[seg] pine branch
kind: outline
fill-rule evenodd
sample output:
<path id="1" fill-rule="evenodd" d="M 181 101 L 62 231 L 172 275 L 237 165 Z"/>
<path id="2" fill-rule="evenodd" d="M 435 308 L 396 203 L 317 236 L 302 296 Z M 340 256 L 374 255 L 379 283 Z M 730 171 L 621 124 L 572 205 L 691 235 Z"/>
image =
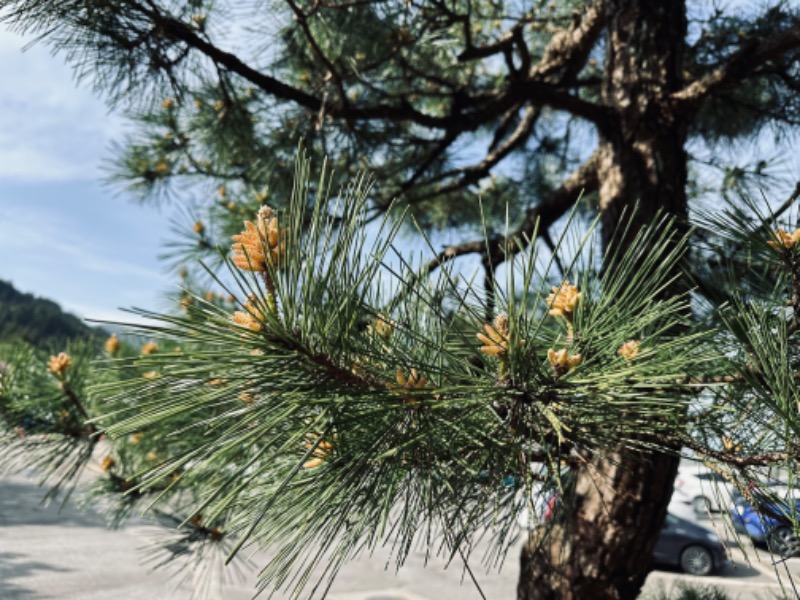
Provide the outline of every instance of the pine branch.
<path id="1" fill-rule="evenodd" d="M 519 102 L 508 108 L 495 129 L 494 139 L 484 157 L 475 164 L 439 174 L 433 179 L 427 179 L 415 185 L 431 164 L 458 139 L 459 130 L 450 130 L 409 178 L 400 186 L 400 192 L 411 196 L 410 203 L 417 203 L 463 190 L 487 176 L 491 170 L 512 152 L 522 147 L 529 138 L 540 116 L 542 105 L 548 105 L 568 111 L 593 123 L 603 132 L 614 122 L 614 115 L 605 108 L 565 92 L 554 95 L 555 89 L 572 87 L 602 29 L 602 1 L 598 1 L 590 7 L 565 30 L 554 35 L 543 52 L 542 58 L 530 68 L 524 80 L 515 80 L 509 88 L 509 95 L 518 96 Z M 471 52 L 465 51 L 459 58 L 472 59 L 485 52 L 489 55 L 509 48 L 517 34 L 513 30 L 496 45 L 491 45 L 480 51 L 474 47 Z M 512 134 L 507 134 L 508 124 L 523 105 L 529 106 Z M 458 250 L 466 254 L 476 252 L 477 245 L 467 242 Z M 435 185 L 421 194 L 413 194 L 413 188 Z M 531 60 L 523 42 L 525 60 Z"/>
<path id="2" fill-rule="evenodd" d="M 800 454 L 791 454 L 787 452 L 767 452 L 748 455 L 744 455 L 721 451 L 714 450 L 705 445 L 696 442 L 692 440 L 685 440 L 684 445 L 701 456 L 707 457 L 724 464 L 739 468 L 775 465 L 800 458 Z"/>
<path id="3" fill-rule="evenodd" d="M 713 71 L 691 83 L 671 96 L 673 114 L 679 115 L 696 109 L 703 100 L 717 92 L 738 84 L 759 72 L 759 68 L 768 61 L 779 59 L 794 50 L 800 48 L 800 25 L 796 25 L 786 30 L 778 32 L 766 39 L 758 38 L 747 41 L 742 48 Z"/>
<path id="4" fill-rule="evenodd" d="M 328 77 L 333 78 L 337 88 L 339 97 L 338 101 L 346 105 L 348 102 L 342 78 L 336 67 L 325 54 L 310 28 L 308 21 L 308 15 L 292 0 L 284 0 L 292 11 L 314 53 L 325 66 L 327 70 L 326 78 Z M 324 97 L 320 107 L 320 115 L 323 114 L 325 106 L 327 103 Z M 317 9 L 314 6 L 312 13 Z"/>
<path id="5" fill-rule="evenodd" d="M 80 401 L 80 400 L 75 392 L 66 382 L 62 382 L 61 387 L 63 392 L 71 404 L 83 418 L 87 420 L 90 418 L 87 412 Z"/>
<path id="6" fill-rule="evenodd" d="M 148 16 L 164 35 L 183 42 L 252 83 L 276 98 L 291 101 L 316 113 L 322 111 L 332 117 L 347 120 L 379 120 L 410 121 L 430 128 L 461 132 L 474 130 L 503 113 L 510 106 L 522 100 L 529 100 L 538 105 L 546 105 L 567 111 L 591 121 L 602 127 L 608 122 L 610 113 L 601 106 L 580 99 L 557 86 L 531 78 L 516 85 L 512 83 L 507 90 L 499 94 L 492 94 L 488 98 L 470 97 L 465 104 L 469 111 L 458 111 L 442 117 L 428 115 L 415 109 L 405 98 L 400 98 L 400 106 L 380 105 L 356 107 L 342 104 L 341 99 L 325 101 L 252 68 L 236 56 L 219 48 L 202 37 L 190 26 L 159 11 L 149 10 L 131 1 L 136 9 Z"/>
<path id="7" fill-rule="evenodd" d="M 424 192 L 413 195 L 407 203 L 411 205 L 420 203 L 430 199 L 460 191 L 478 182 L 489 175 L 492 169 L 496 166 L 513 151 L 520 148 L 528 139 L 541 113 L 540 108 L 529 106 L 514 131 L 497 147 L 490 148 L 485 157 L 475 164 L 444 172 L 437 175 L 433 178 L 424 180 L 414 185 L 427 168 L 457 140 L 456 135 L 446 136 L 414 173 L 400 188 L 400 193 L 413 194 L 413 187 L 429 186 L 441 181 L 445 181 Z M 519 107 L 514 107 L 513 112 L 519 111 Z"/>
<path id="8" fill-rule="evenodd" d="M 541 113 L 541 105 L 547 105 L 570 112 L 593 123 L 603 132 L 614 122 L 614 114 L 603 107 L 565 92 L 556 92 L 561 88 L 571 87 L 575 82 L 602 30 L 602 0 L 591 6 L 566 29 L 554 35 L 546 47 L 540 60 L 528 69 L 524 80 L 515 80 L 509 88 L 509 95 L 518 97 L 519 102 L 510 106 L 496 128 L 493 140 L 486 155 L 477 163 L 438 175 L 435 180 L 426 180 L 416 187 L 455 178 L 449 183 L 437 185 L 422 194 L 414 195 L 411 201 L 416 203 L 435 197 L 459 191 L 487 176 L 494 167 L 513 151 L 522 147 L 529 137 Z M 524 42 L 515 41 L 518 34 L 514 28 L 499 41 L 482 49 L 471 46 L 458 57 L 465 61 L 507 50 L 515 44 L 523 50 L 524 63 L 531 61 Z M 454 143 L 460 131 L 450 130 L 400 189 L 401 193 L 409 193 L 428 167 Z M 518 125 L 511 134 L 505 135 L 509 122 L 526 103 L 528 107 Z M 465 248 L 472 245 L 466 242 Z"/>
<path id="9" fill-rule="evenodd" d="M 149 10 L 131 1 L 132 6 L 147 16 L 168 38 L 181 41 L 208 57 L 215 63 L 223 66 L 279 100 L 287 100 L 318 114 L 321 111 L 335 118 L 358 120 L 382 120 L 409 121 L 431 128 L 447 129 L 453 126 L 458 120 L 451 117 L 437 117 L 417 111 L 405 100 L 399 106 L 379 105 L 360 107 L 351 107 L 343 105 L 340 100 L 325 102 L 319 98 L 295 87 L 289 85 L 244 63 L 239 57 L 218 47 L 202 37 L 191 27 L 185 23 L 156 10 Z"/>
<path id="10" fill-rule="evenodd" d="M 593 124 L 602 132 L 610 131 L 616 119 L 615 113 L 609 108 L 583 99 L 562 89 L 561 86 L 532 80 L 513 83 L 509 86 L 508 98 L 512 100 L 517 99 L 527 99 L 533 106 L 548 106 L 554 109 L 565 111 L 575 116 L 583 118 Z"/>

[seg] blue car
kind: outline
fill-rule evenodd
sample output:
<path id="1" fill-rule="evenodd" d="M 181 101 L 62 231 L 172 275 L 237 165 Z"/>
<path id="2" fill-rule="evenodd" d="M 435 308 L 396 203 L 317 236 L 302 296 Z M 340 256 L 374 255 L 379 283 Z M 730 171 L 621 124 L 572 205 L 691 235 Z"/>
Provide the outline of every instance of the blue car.
<path id="1" fill-rule="evenodd" d="M 779 554 L 784 557 L 788 557 L 800 555 L 800 538 L 795 531 L 800 519 L 800 500 L 781 500 L 764 496 L 758 498 L 759 510 L 755 508 L 743 498 L 738 498 L 730 512 L 733 526 L 739 532 L 748 535 L 754 543 L 766 545 L 771 551 Z"/>

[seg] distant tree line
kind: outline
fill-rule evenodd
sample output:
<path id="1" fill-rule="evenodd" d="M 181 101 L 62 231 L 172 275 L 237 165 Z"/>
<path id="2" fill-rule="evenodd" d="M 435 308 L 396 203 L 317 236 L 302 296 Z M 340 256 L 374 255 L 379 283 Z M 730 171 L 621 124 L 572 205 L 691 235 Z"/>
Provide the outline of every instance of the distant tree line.
<path id="1" fill-rule="evenodd" d="M 39 348 L 50 350 L 64 346 L 69 342 L 81 339 L 94 339 L 99 342 L 108 335 L 102 330 L 88 326 L 74 315 L 64 312 L 56 302 L 18 291 L 11 283 L 0 280 L 0 342 L 25 341 Z"/>

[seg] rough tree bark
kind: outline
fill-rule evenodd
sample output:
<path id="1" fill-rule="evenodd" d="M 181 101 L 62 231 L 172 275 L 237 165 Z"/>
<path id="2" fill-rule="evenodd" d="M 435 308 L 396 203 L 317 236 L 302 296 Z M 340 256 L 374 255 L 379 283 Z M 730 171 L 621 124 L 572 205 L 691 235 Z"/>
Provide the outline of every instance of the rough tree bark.
<path id="1" fill-rule="evenodd" d="M 686 33 L 684 0 L 649 2 L 641 0 L 609 0 L 605 3 L 606 65 L 602 102 L 611 109 L 611 121 L 603 128 L 599 148 L 598 173 L 604 244 L 627 244 L 630 240 L 612 240 L 611 235 L 623 209 L 638 203 L 637 224 L 646 224 L 660 209 L 681 217 L 687 215 L 685 138 L 686 128 L 683 118 L 671 110 L 670 96 L 681 87 L 682 49 Z M 666 513 L 679 460 L 675 455 L 638 452 L 621 448 L 615 452 L 593 458 L 588 467 L 577 471 L 574 494 L 565 499 L 564 518 L 544 533 L 535 534 L 523 550 L 517 600 L 566 598 L 619 599 L 636 598 L 649 569 L 653 548 Z"/>

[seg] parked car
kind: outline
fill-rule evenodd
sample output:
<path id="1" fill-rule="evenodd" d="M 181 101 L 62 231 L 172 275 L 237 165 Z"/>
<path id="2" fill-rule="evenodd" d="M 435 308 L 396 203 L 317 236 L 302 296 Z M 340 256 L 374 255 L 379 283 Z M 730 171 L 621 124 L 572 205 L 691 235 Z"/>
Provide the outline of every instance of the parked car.
<path id="1" fill-rule="evenodd" d="M 724 547 L 715 533 L 709 529 L 698 524 L 668 513 L 654 550 L 653 559 L 656 564 L 675 566 L 690 574 L 703 576 L 707 575 L 720 568 L 729 561 Z"/>
<path id="2" fill-rule="evenodd" d="M 709 511 L 721 511 L 729 505 L 734 494 L 734 486 L 719 474 L 700 464 L 692 464 L 690 465 L 681 465 L 675 480 L 674 488 L 691 499 L 691 506 L 698 515 L 705 514 Z"/>
<path id="3" fill-rule="evenodd" d="M 687 495 L 679 489 L 675 488 L 673 492 L 670 502 L 667 509 L 669 513 L 694 523 L 698 522 L 698 515 L 693 507 L 693 498 Z"/>
<path id="4" fill-rule="evenodd" d="M 788 557 L 800 555 L 800 537 L 795 532 L 797 524 L 800 519 L 800 499 L 785 500 L 761 495 L 758 509 L 754 508 L 751 504 L 741 497 L 736 500 L 730 512 L 732 523 L 736 530 L 747 535 L 757 544 L 766 545 L 770 550 L 784 557 Z"/>
<path id="5" fill-rule="evenodd" d="M 792 482 L 795 484 L 791 486 L 786 482 L 778 479 L 770 478 L 765 478 L 754 482 L 749 485 L 750 489 L 758 488 L 763 494 L 777 499 L 784 500 L 790 498 L 800 500 L 800 487 L 797 487 L 797 482 Z M 734 489 L 733 497 L 734 502 L 742 496 L 738 489 Z"/>

